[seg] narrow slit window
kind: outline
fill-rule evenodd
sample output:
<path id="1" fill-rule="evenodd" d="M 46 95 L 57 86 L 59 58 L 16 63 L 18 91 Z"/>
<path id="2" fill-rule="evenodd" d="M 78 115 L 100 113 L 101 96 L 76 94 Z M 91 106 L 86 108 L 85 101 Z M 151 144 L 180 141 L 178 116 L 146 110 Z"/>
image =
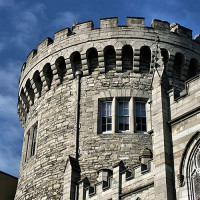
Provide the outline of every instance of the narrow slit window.
<path id="1" fill-rule="evenodd" d="M 112 130 L 112 102 L 102 102 L 102 132 L 111 132 Z"/>
<path id="2" fill-rule="evenodd" d="M 37 127 L 35 127 L 33 131 L 32 145 L 31 148 L 31 156 L 35 155 L 36 143 L 37 131 Z"/>
<path id="3" fill-rule="evenodd" d="M 118 105 L 118 127 L 119 131 L 128 131 L 129 129 L 129 102 L 119 102 Z"/>
<path id="4" fill-rule="evenodd" d="M 28 157 L 28 151 L 29 147 L 28 149 L 29 145 L 30 133 L 28 133 L 27 136 L 26 150 L 25 157 L 25 163 L 27 161 Z"/>

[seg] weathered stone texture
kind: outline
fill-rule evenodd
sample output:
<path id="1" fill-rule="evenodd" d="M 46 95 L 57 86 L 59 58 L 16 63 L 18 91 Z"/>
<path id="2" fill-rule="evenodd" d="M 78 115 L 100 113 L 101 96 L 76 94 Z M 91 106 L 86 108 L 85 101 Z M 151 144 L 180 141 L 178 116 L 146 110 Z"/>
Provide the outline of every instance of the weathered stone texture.
<path id="1" fill-rule="evenodd" d="M 38 49 L 31 51 L 27 58 L 27 63 L 23 65 L 19 85 L 18 113 L 25 132 L 18 187 L 15 200 L 49 199 L 65 199 L 74 200 L 75 194 L 79 192 L 79 200 L 132 199 L 176 199 L 183 199 L 187 194 L 187 185 L 180 189 L 176 178 L 179 173 L 181 158 L 188 141 L 200 130 L 199 124 L 200 120 L 199 109 L 200 105 L 199 78 L 200 49 L 198 38 L 192 39 L 190 30 L 177 24 L 169 25 L 168 21 L 152 20 L 152 27 L 144 27 L 144 18 L 135 18 L 127 17 L 127 26 L 118 26 L 118 18 L 101 18 L 100 28 L 94 28 L 92 21 L 73 24 L 72 32 L 68 27 L 56 33 L 54 40 L 47 38 L 38 45 Z M 112 101 L 112 131 L 102 134 L 101 125 L 101 101 Z M 117 103 L 121 99 L 129 102 L 129 131 L 118 131 L 118 113 Z M 136 109 L 135 101 L 146 102 L 147 131 L 136 132 Z M 79 159 L 75 161 L 72 157 L 76 157 L 76 130 L 79 130 Z M 37 126 L 36 146 L 33 153 L 34 131 Z M 80 82 L 75 73 L 80 70 L 82 74 Z M 155 38 L 159 36 L 159 44 L 156 48 Z M 80 102 L 77 98 L 79 84 L 80 88 Z M 151 156 L 144 153 L 153 151 L 153 161 Z M 143 148 L 144 156 L 140 154 Z M 77 119 L 77 105 L 79 115 Z M 75 124 L 79 118 L 79 125 Z M 149 151 L 144 151 L 145 147 Z"/>

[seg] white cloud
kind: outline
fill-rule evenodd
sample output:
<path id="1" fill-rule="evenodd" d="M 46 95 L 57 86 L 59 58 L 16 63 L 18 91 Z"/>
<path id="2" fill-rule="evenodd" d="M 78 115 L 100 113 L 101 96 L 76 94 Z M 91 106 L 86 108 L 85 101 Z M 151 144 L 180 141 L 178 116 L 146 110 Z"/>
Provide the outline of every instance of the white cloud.
<path id="1" fill-rule="evenodd" d="M 73 26 L 71 25 L 78 21 L 79 17 L 79 15 L 75 13 L 68 11 L 62 13 L 58 13 L 57 17 L 53 20 L 52 25 L 56 27 L 63 28 L 68 26 L 69 27 Z"/>
<path id="2" fill-rule="evenodd" d="M 28 43 L 32 40 L 33 37 L 37 36 L 41 28 L 40 25 L 39 21 L 46 18 L 45 11 L 46 7 L 44 4 L 38 3 L 33 6 L 33 7 L 25 9 L 19 6 L 17 8 L 13 9 L 13 27 L 14 27 L 16 31 L 11 40 L 12 43 L 16 44 L 20 47 L 22 47 L 28 49 L 29 45 Z"/>
<path id="3" fill-rule="evenodd" d="M 7 63 L 6 62 L 3 66 L 1 63 L 0 68 L 0 81 L 1 79 L 0 90 L 2 95 L 6 93 L 7 95 L 10 94 L 14 95 L 15 93 L 17 96 L 18 83 L 20 75 L 20 71 L 21 63 L 20 61 L 11 61 Z"/>
<path id="4" fill-rule="evenodd" d="M 14 152 L 15 150 L 15 148 L 14 150 L 12 145 L 12 149 L 10 146 L 9 148 L 8 145 L 9 145 L 7 142 L 7 146 L 7 147 L 2 148 L 2 146 L 1 145 L 0 152 L 0 170 L 13 175 L 16 176 L 18 176 L 19 170 L 20 160 L 21 154 Z"/>
<path id="5" fill-rule="evenodd" d="M 0 119 L 2 115 L 3 118 L 6 118 L 6 116 L 12 118 L 13 118 L 13 115 L 15 119 L 17 117 L 16 112 L 17 114 L 17 99 L 16 101 L 17 95 L 16 97 L 6 96 L 0 95 Z"/>

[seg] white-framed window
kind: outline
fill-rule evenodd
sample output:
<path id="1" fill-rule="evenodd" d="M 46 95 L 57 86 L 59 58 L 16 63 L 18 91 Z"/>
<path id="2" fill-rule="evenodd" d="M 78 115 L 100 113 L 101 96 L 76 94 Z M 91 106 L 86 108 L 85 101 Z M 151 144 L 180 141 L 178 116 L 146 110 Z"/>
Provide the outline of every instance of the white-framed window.
<path id="1" fill-rule="evenodd" d="M 146 103 L 141 101 L 136 101 L 135 104 L 135 132 L 146 132 L 147 130 L 146 115 Z"/>
<path id="2" fill-rule="evenodd" d="M 103 133 L 110 132 L 112 132 L 112 101 L 104 101 L 106 102 L 102 102 L 101 105 L 101 129 Z"/>
<path id="3" fill-rule="evenodd" d="M 97 125 L 98 131 L 97 129 L 98 134 L 107 133 L 121 133 L 126 132 L 145 133 L 147 130 L 146 104 L 147 99 L 140 99 L 132 97 L 108 97 L 110 98 L 106 98 L 98 99 L 99 104 L 98 105 L 98 127 Z"/>
<path id="4" fill-rule="evenodd" d="M 130 130 L 130 126 L 129 111 L 129 101 L 119 101 L 118 104 L 118 131 L 122 132 L 124 131 L 128 131 Z"/>

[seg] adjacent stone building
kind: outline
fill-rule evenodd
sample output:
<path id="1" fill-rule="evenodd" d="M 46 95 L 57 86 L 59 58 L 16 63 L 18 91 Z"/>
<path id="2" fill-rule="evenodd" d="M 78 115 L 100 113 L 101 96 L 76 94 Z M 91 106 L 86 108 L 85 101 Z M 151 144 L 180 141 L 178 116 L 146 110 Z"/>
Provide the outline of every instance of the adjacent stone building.
<path id="1" fill-rule="evenodd" d="M 192 31 L 176 23 L 170 25 L 167 21 L 153 20 L 151 27 L 145 27 L 144 18 L 128 17 L 126 25 L 119 27 L 117 18 L 101 18 L 100 23 L 100 28 L 94 28 L 92 21 L 74 24 L 71 29 L 67 28 L 56 32 L 53 39 L 47 38 L 39 44 L 37 50 L 32 50 L 22 68 L 19 85 L 18 112 L 21 123 L 24 128 L 24 139 L 18 186 L 15 200 L 59 200 L 133 200 L 196 199 L 200 198 L 200 94 L 200 35 L 195 36 L 192 40 Z"/>

